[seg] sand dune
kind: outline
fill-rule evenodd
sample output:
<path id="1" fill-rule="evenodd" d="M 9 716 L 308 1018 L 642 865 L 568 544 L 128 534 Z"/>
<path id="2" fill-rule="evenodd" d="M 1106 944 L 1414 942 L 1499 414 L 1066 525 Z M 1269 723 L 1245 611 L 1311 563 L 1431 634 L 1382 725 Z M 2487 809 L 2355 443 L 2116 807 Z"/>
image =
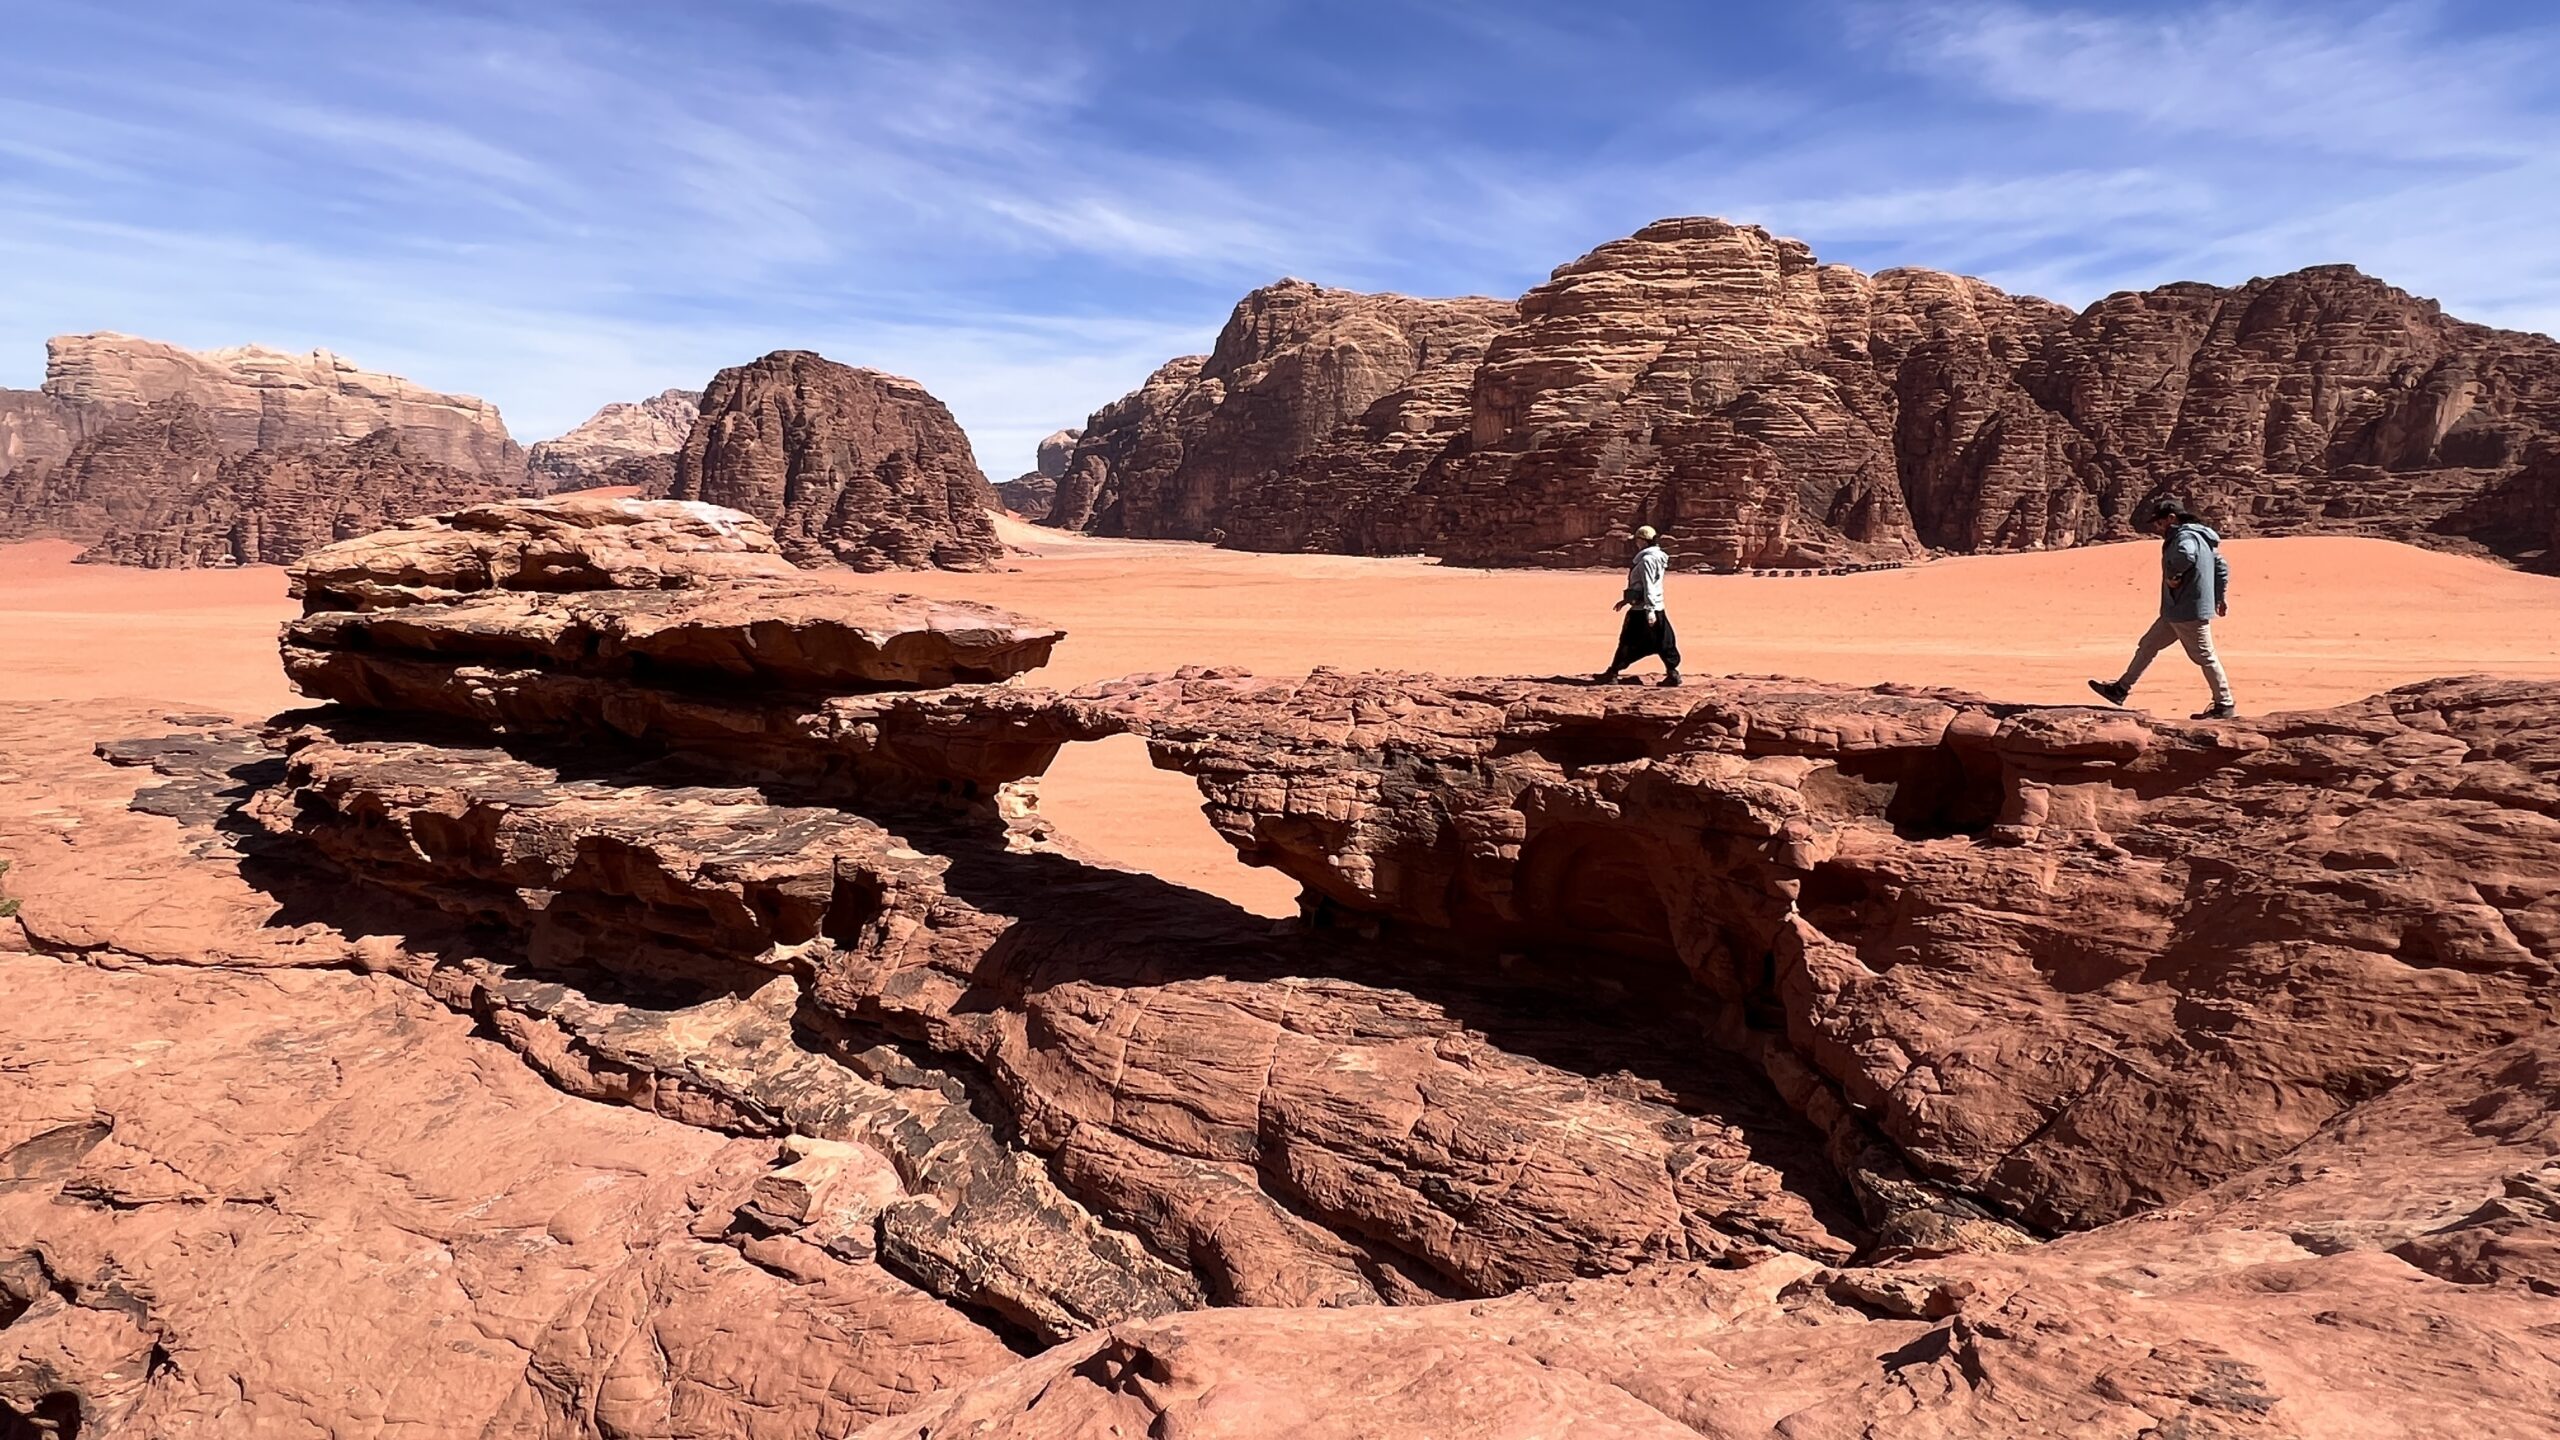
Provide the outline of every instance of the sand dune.
<path id="1" fill-rule="evenodd" d="M 1615 630 L 1613 574 L 1463 570 L 1421 561 L 1241 554 L 1194 545 L 1088 539 L 999 520 L 1019 558 L 1002 573 L 843 575 L 844 584 L 989 600 L 1065 626 L 1070 636 L 1041 680 L 1060 686 L 1188 664 L 1223 664 L 1279 675 L 1320 667 L 1429 669 L 1445 673 L 1585 674 L 1605 662 Z M 1946 560 L 1906 570 L 1834 577 L 1674 576 L 1668 593 L 1692 671 L 1955 686 L 2018 702 L 2084 703 L 2086 677 L 2114 674 L 2150 614 L 2155 550 L 2136 544 Z M 2234 612 L 2217 631 L 2243 708 L 2258 712 L 2334 704 L 2428 676 L 2473 672 L 2560 680 L 2560 580 L 2372 539 L 2232 540 Z M 296 704 L 275 665 L 274 626 L 293 611 L 279 570 L 152 572 L 70 564 L 78 546 L 50 541 L 0 547 L 0 700 L 134 696 L 251 716 Z M 1213 891 L 1268 914 L 1286 913 L 1294 886 L 1239 866 L 1209 832 L 1189 781 L 1149 769 L 1134 739 L 1071 750 L 1044 784 L 1043 807 L 1084 844 L 1115 860 Z M 2204 702 L 2200 677 L 2176 655 L 2165 657 L 2135 699 L 2156 712 L 2183 714 Z"/>

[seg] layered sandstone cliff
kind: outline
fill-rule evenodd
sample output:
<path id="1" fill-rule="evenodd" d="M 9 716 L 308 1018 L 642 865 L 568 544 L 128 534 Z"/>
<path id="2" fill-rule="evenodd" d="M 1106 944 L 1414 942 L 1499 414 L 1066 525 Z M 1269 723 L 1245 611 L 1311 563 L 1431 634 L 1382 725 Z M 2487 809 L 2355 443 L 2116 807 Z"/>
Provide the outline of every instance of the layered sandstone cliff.
<path id="1" fill-rule="evenodd" d="M 296 355 L 253 345 L 203 352 L 105 332 L 54 337 L 49 343 L 43 393 L 76 410 L 124 415 L 163 401 L 190 401 L 205 411 L 224 450 L 233 452 L 355 442 L 388 427 L 417 457 L 454 468 L 504 476 L 521 470 L 522 456 L 494 406 L 475 397 L 433 391 L 396 376 L 367 371 L 325 350 Z"/>
<path id="2" fill-rule="evenodd" d="M 557 438 L 535 443 L 526 452 L 528 471 L 537 492 L 552 493 L 599 487 L 635 487 L 647 494 L 663 495 L 672 487 L 676 456 L 682 450 L 698 415 L 703 392 L 671 388 L 642 401 L 609 403 L 583 424 Z"/>
<path id="3" fill-rule="evenodd" d="M 772 525 L 783 553 L 799 564 L 839 563 L 860 570 L 986 568 L 1004 553 L 988 513 L 997 501 L 958 425 L 945 406 L 912 380 L 827 361 L 810 351 L 783 351 L 720 372 L 702 398 L 701 417 L 679 455 L 670 495 L 743 510 Z"/>
<path id="4" fill-rule="evenodd" d="M 1099 1433 L 1755 1436 L 2545 1434 L 2560 1381 L 2560 1049 L 2560 694 L 2546 684 L 2440 679 L 2332 710 L 2200 726 L 1931 691 L 1717 678 L 1675 691 L 1328 671 L 1285 682 L 1201 669 L 1058 694 L 1025 684 L 1062 636 L 1004 611 L 811 584 L 760 520 L 700 504 L 576 498 L 479 506 L 306 555 L 282 654 L 311 708 L 267 728 L 39 703 L 0 709 L 0 885 L 0 964 L 27 1052 L 0 1072 L 0 1420 L 92 1437 L 382 1427 L 555 1436 L 1076 1436 Z M 1290 925 L 1085 858 L 1041 820 L 1033 781 L 1062 746 L 1119 733 L 1196 779 L 1218 832 L 1306 888 Z"/>
<path id="5" fill-rule="evenodd" d="M 0 389 L 0 479 L 23 469 L 40 468 L 61 462 L 88 432 L 105 419 L 103 415 L 61 402 L 41 391 Z"/>
<path id="6" fill-rule="evenodd" d="M 1207 358 L 1170 361 L 1143 388 L 1093 416 L 1075 450 L 1045 524 L 1148 538 L 1220 539 L 1243 496 L 1326 444 L 1402 388 L 1471 364 L 1490 338 L 1514 318 L 1510 304 L 1489 299 L 1423 300 L 1394 295 L 1364 295 L 1287 280 L 1254 292 L 1238 305 Z"/>
<path id="7" fill-rule="evenodd" d="M 226 448 L 215 416 L 190 399 L 155 401 L 129 417 L 105 423 L 57 464 L 0 477 L 0 536 L 54 535 L 91 540 L 81 561 L 164 568 L 287 563 L 306 551 L 426 513 L 517 494 L 518 481 L 438 464 L 413 453 L 397 431 L 386 428 L 351 444 L 298 445 L 233 453 Z"/>
<path id="8" fill-rule="evenodd" d="M 518 483 L 436 463 L 412 452 L 397 432 L 386 428 L 351 444 L 262 450 L 224 460 L 209 482 L 176 491 L 115 525 L 79 560 L 157 568 L 286 564 L 315 549 L 459 504 L 505 499 L 520 492 Z"/>
<path id="9" fill-rule="evenodd" d="M 158 401 L 125 418 L 98 422 L 94 431 L 67 449 L 53 463 L 32 465 L 0 476 L 0 537 L 58 536 L 95 542 L 112 532 L 129 531 L 218 484 L 226 453 L 209 412 L 189 400 Z"/>
<path id="10" fill-rule="evenodd" d="M 2560 341 L 2469 324 L 2347 266 L 2323 266 L 2230 288 L 2185 283 L 2109 297 L 2081 313 L 1959 276 L 1913 268 L 1872 275 L 1819 262 L 1802 243 L 1709 218 L 1662 221 L 1561 268 L 1487 334 L 1367 396 L 1363 411 L 1209 385 L 1213 369 L 1320 373 L 1363 346 L 1326 332 L 1257 323 L 1282 286 L 1240 304 L 1210 368 L 1180 360 L 1095 417 L 1054 522 L 1125 534 L 1213 538 L 1244 548 L 1430 554 L 1487 565 L 1613 562 L 1628 524 L 1659 525 L 1681 565 L 1803 567 L 1902 561 L 1932 552 L 2056 547 L 2127 535 L 2142 501 L 2182 493 L 2233 534 L 2352 531 L 2549 563 L 2548 529 L 2510 489 L 2560 436 Z M 1318 291 L 1338 310 L 1411 302 Z"/>
<path id="11" fill-rule="evenodd" d="M 306 549 L 454 505 L 519 493 L 524 487 L 523 458 L 493 407 L 472 397 L 431 392 L 400 378 L 363 371 L 324 351 L 298 357 L 254 346 L 201 353 L 123 335 L 59 336 L 50 342 L 43 390 L 0 392 L 0 537 L 57 536 L 93 543 L 84 560 L 157 566 L 287 562 Z"/>

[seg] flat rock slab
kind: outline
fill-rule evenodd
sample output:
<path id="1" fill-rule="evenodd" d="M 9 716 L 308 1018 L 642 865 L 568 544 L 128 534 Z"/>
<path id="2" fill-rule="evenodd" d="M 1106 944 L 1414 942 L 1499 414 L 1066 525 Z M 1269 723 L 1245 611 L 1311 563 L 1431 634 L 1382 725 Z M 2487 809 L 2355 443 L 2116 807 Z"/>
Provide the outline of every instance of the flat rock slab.
<path id="1" fill-rule="evenodd" d="M 1015 1358 L 967 1316 L 878 1269 L 810 1251 L 796 1273 L 751 1258 L 731 1216 L 783 1160 L 773 1142 L 732 1138 L 640 1112 L 566 1097 L 472 1025 L 396 979 L 333 973 L 101 968 L 22 954 L 0 956 L 0 989 L 13 1016 L 0 1078 L 0 1291 L 25 1310 L 0 1332 L 0 1412 L 73 1417 L 82 1436 L 398 1433 L 800 1437 L 843 1430 Z"/>
<path id="2" fill-rule="evenodd" d="M 286 650 L 351 651 L 540 667 L 559 673 L 631 679 L 638 683 L 764 688 L 820 694 L 999 681 L 1044 665 L 1063 632 L 991 606 L 848 589 L 810 580 L 776 580 L 664 591 L 620 590 L 567 593 L 491 591 L 437 603 L 370 611 L 325 611 L 288 623 Z"/>
<path id="3" fill-rule="evenodd" d="M 788 578 L 797 571 L 779 552 L 770 528 L 750 515 L 698 503 L 576 496 L 478 505 L 411 521 L 308 552 L 288 569 L 293 592 L 309 610 L 397 608 L 491 590 L 557 592 L 694 588 L 749 578 Z"/>

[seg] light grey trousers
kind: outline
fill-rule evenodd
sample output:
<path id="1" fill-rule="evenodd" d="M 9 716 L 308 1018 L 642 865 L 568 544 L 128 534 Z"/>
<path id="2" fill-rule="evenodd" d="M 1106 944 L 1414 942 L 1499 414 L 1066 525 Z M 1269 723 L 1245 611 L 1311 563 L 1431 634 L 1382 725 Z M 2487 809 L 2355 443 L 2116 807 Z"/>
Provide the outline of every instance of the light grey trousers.
<path id="1" fill-rule="evenodd" d="M 2188 657 L 2202 669 L 2211 689 L 2213 704 L 2230 707 L 2234 703 L 2228 677 L 2214 649 L 2210 621 L 2174 621 L 2163 617 L 2155 621 L 2138 642 L 2131 661 L 2116 685 L 2129 692 L 2155 658 L 2173 643 L 2181 646 Z"/>

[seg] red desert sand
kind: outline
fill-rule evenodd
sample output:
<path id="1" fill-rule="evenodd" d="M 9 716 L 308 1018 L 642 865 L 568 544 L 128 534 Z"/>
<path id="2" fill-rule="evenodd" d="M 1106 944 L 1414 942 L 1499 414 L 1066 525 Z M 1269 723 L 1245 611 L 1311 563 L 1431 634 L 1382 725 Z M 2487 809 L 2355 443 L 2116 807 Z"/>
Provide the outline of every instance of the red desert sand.
<path id="1" fill-rule="evenodd" d="M 1015 557 L 998 573 L 832 573 L 846 585 L 984 600 L 1064 627 L 1069 637 L 1037 680 L 1062 687 L 1187 664 L 1229 665 L 1280 676 L 1320 667 L 1417 669 L 1446 674 L 1584 675 L 1604 665 L 1616 631 L 1614 574 L 1469 570 L 1422 561 L 1238 553 L 1185 543 L 1095 540 L 998 519 Z M 2087 703 L 2086 678 L 2115 675 L 2151 612 L 2156 552 L 2140 542 L 2033 554 L 1951 558 L 1902 570 L 1838 576 L 1674 576 L 1669 596 L 1691 672 L 1782 675 L 1837 682 L 1953 686 L 2012 702 Z M 2235 609 L 2216 630 L 2245 712 L 2330 706 L 2430 676 L 2471 673 L 2560 680 L 2560 580 L 2377 539 L 2297 538 L 2229 541 Z M 258 717 L 298 703 L 276 665 L 275 629 L 294 610 L 280 570 L 148 571 L 71 564 L 76 544 L 45 540 L 0 548 L 0 701 L 132 697 Z M 1081 844 L 1114 860 L 1278 916 L 1293 911 L 1296 886 L 1274 872 L 1244 869 L 1208 827 L 1189 779 L 1149 768 L 1141 741 L 1127 737 L 1067 749 L 1042 785 L 1042 809 Z M 2205 703 L 2201 678 L 2174 652 L 2162 657 L 2134 698 L 2140 707 L 2181 717 Z"/>

